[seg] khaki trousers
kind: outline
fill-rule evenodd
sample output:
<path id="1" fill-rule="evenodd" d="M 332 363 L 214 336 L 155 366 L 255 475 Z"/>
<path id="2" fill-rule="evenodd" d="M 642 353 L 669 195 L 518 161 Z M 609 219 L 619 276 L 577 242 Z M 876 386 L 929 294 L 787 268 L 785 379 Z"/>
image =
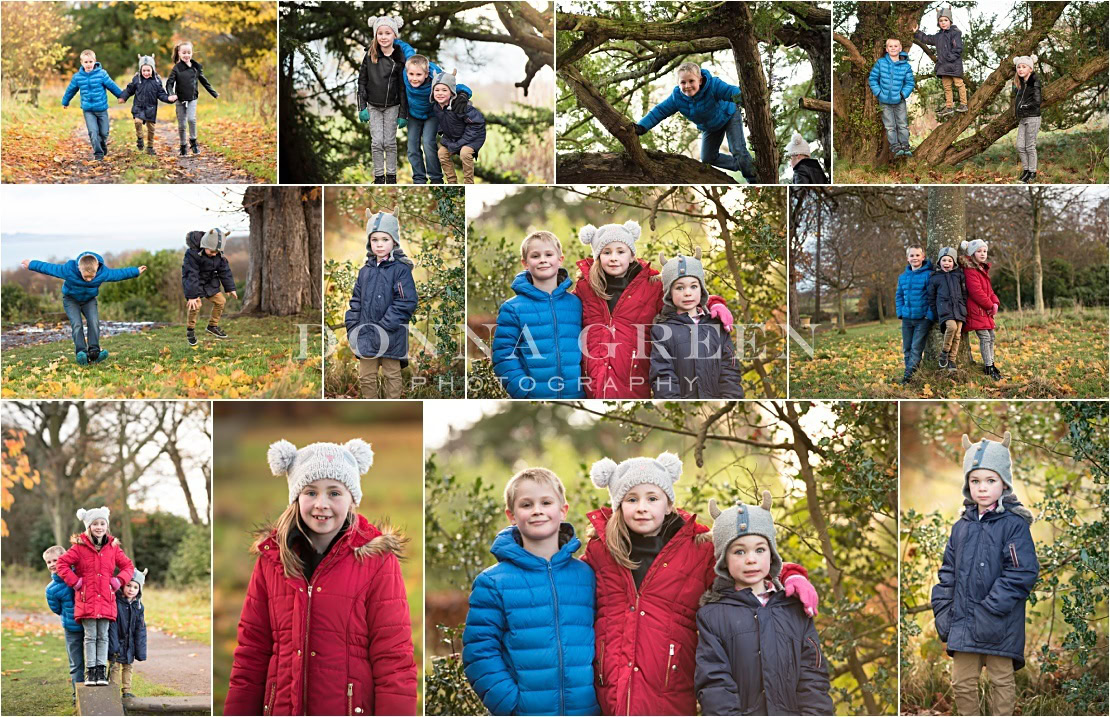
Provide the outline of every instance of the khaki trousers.
<path id="1" fill-rule="evenodd" d="M 212 303 L 212 310 L 209 325 L 218 325 L 227 300 L 225 295 L 221 292 L 205 299 Z M 201 309 L 188 309 L 187 320 L 187 328 L 195 328 Z"/>
<path id="2" fill-rule="evenodd" d="M 359 381 L 361 398 L 378 398 L 378 372 L 380 366 L 382 375 L 383 393 L 382 398 L 393 399 L 401 398 L 402 390 L 402 372 L 400 360 L 391 358 L 359 358 Z"/>
<path id="3" fill-rule="evenodd" d="M 119 684 L 122 692 L 131 692 L 133 671 L 133 664 L 125 664 L 114 662 L 110 662 L 109 681 L 113 684 Z"/>
<path id="4" fill-rule="evenodd" d="M 1013 715 L 1016 699 L 1016 687 L 1012 659 L 1008 657 L 962 652 L 956 652 L 953 656 L 952 679 L 957 711 L 959 715 L 979 715 L 978 683 L 981 670 L 985 666 L 990 683 L 990 687 L 987 693 L 992 715 Z"/>
<path id="5" fill-rule="evenodd" d="M 147 144 L 153 147 L 155 131 L 155 122 L 148 122 L 138 118 L 134 118 L 134 123 L 136 131 L 137 140 L 143 140 L 143 128 L 146 126 Z"/>
<path id="6" fill-rule="evenodd" d="M 942 351 L 947 352 L 958 350 L 962 326 L 964 322 L 953 320 L 945 320 L 945 331 L 943 340 Z"/>
<path id="7" fill-rule="evenodd" d="M 967 95 L 965 83 L 962 77 L 958 77 L 942 76 L 941 79 L 944 90 L 946 107 L 950 108 L 953 107 L 953 93 L 952 88 L 954 83 L 957 88 L 960 104 L 967 104 Z"/>
<path id="8" fill-rule="evenodd" d="M 451 158 L 451 154 L 446 147 L 438 145 L 438 155 L 444 175 L 446 184 L 457 184 L 457 177 L 455 168 Z M 463 168 L 464 184 L 474 184 L 474 149 L 464 145 L 458 153 Z"/>

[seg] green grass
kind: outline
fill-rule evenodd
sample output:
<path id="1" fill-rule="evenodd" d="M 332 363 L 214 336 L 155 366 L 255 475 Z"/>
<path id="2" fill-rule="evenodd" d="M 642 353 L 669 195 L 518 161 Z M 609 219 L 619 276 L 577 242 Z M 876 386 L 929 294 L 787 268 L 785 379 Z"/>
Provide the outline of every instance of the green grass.
<path id="1" fill-rule="evenodd" d="M 885 167 L 874 167 L 837 161 L 835 165 L 835 181 L 839 184 L 924 184 L 940 183 L 1015 184 L 1022 168 L 1015 147 L 1016 133 L 1014 129 L 985 151 L 956 166 L 947 165 L 931 166 L 917 159 L 901 160 Z M 1110 166 L 1107 159 L 1109 146 L 1106 126 L 1094 129 L 1078 128 L 1068 130 L 1042 131 L 1038 136 L 1038 184 L 1091 184 L 1106 183 L 1110 174 Z"/>
<path id="2" fill-rule="evenodd" d="M 2 397 L 69 398 L 315 398 L 321 396 L 320 315 L 305 314 L 292 317 L 224 317 L 220 325 L 232 337 L 222 341 L 203 332 L 205 311 L 197 328 L 198 347 L 186 344 L 184 327 L 180 325 L 104 338 L 100 346 L 111 353 L 105 362 L 87 366 L 76 364 L 72 342 L 67 340 L 4 350 Z M 307 351 L 302 354 L 301 329 L 297 324 L 308 324 Z"/>
<path id="3" fill-rule="evenodd" d="M 819 332 L 814 340 L 812 359 L 798 342 L 790 341 L 790 396 L 798 398 L 1079 398 L 1106 397 L 1108 390 L 1107 335 L 1106 308 L 1073 310 L 1052 309 L 1040 317 L 1030 312 L 1001 312 L 997 318 L 995 362 L 1005 379 L 997 383 L 983 376 L 976 338 L 971 340 L 973 366 L 962 365 L 953 376 L 932 364 L 923 365 L 908 387 L 897 384 L 905 369 L 901 349 L 901 323 L 897 320 L 848 327 L 847 334 L 837 334 L 835 329 Z"/>

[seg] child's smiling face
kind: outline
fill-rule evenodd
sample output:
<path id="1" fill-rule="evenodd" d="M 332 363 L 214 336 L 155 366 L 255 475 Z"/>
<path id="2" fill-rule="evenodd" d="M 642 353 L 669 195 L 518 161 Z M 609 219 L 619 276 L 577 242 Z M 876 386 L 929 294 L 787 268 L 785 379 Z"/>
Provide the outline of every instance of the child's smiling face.
<path id="1" fill-rule="evenodd" d="M 938 19 L 938 24 L 941 30 L 947 30 L 951 25 L 951 19 L 946 17 L 942 17 Z"/>
<path id="2" fill-rule="evenodd" d="M 82 68 L 87 72 L 90 72 L 95 68 L 96 60 L 95 56 L 85 56 L 80 59 Z"/>
<path id="3" fill-rule="evenodd" d="M 655 536 L 660 532 L 664 519 L 672 510 L 669 499 L 665 492 L 654 484 L 645 483 L 635 486 L 627 492 L 622 500 L 620 507 L 624 521 L 631 531 L 644 536 Z"/>
<path id="4" fill-rule="evenodd" d="M 322 479 L 311 483 L 303 488 L 298 497 L 298 506 L 301 519 L 314 533 L 325 535 L 334 534 L 341 528 L 353 504 L 353 499 L 348 489 L 340 482 L 329 479 Z"/>
<path id="5" fill-rule="evenodd" d="M 891 60 L 897 61 L 902 48 L 900 40 L 893 38 L 891 38 L 886 41 L 886 51 Z"/>
<path id="6" fill-rule="evenodd" d="M 693 72 L 683 72 L 678 75 L 678 82 L 680 91 L 685 95 L 691 97 L 695 95 L 700 88 L 702 79 L 701 75 Z"/>
<path id="7" fill-rule="evenodd" d="M 551 242 L 542 240 L 533 240 L 528 247 L 522 265 L 535 280 L 547 280 L 557 277 L 558 272 L 562 265 L 564 257 Z"/>
<path id="8" fill-rule="evenodd" d="M 179 58 L 186 63 L 190 63 L 193 53 L 193 49 L 191 45 L 187 44 L 179 47 L 178 52 Z"/>
<path id="9" fill-rule="evenodd" d="M 975 503 L 981 508 L 988 508 L 996 504 L 1003 492 L 1004 485 L 998 474 L 988 469 L 979 468 L 972 471 L 968 474 L 968 484 L 970 493 Z"/>
<path id="10" fill-rule="evenodd" d="M 128 599 L 134 599 L 138 593 L 140 588 L 136 581 L 131 580 L 122 588 L 124 596 Z"/>
<path id="11" fill-rule="evenodd" d="M 1032 72 L 1032 66 L 1022 63 L 1017 65 L 1016 71 L 1019 76 L 1023 79 L 1027 79 Z"/>
<path id="12" fill-rule="evenodd" d="M 939 265 L 942 270 L 946 272 L 951 271 L 955 266 L 955 262 L 951 256 L 945 255 L 939 261 Z"/>
<path id="13" fill-rule="evenodd" d="M 745 535 L 734 540 L 727 549 L 727 569 L 737 589 L 751 588 L 755 590 L 761 588 L 769 573 L 771 561 L 771 552 L 769 544 L 765 537 L 757 535 Z"/>
<path id="14" fill-rule="evenodd" d="M 95 519 L 89 526 L 89 531 L 92 536 L 99 539 L 107 533 L 108 527 L 107 521 L 103 519 Z"/>
<path id="15" fill-rule="evenodd" d="M 433 87 L 432 94 L 434 100 L 442 106 L 446 106 L 451 97 L 451 92 L 449 87 L 444 84 L 438 84 Z"/>
<path id="16" fill-rule="evenodd" d="M 406 67 L 406 75 L 409 82 L 412 87 L 419 87 L 426 79 L 428 75 L 427 69 L 415 64 L 408 64 Z"/>
<path id="17" fill-rule="evenodd" d="M 60 558 L 60 554 L 57 554 L 45 559 L 46 564 L 50 573 L 53 574 L 56 572 L 56 567 L 58 563 Z"/>
<path id="18" fill-rule="evenodd" d="M 391 235 L 384 232 L 373 232 L 370 236 L 370 248 L 375 257 L 379 259 L 383 259 L 388 256 L 393 249 L 394 243 Z"/>
<path id="19" fill-rule="evenodd" d="M 550 486 L 528 479 L 517 482 L 513 507 L 505 512 L 511 524 L 517 526 L 523 536 L 529 540 L 537 542 L 548 539 L 557 534 L 562 522 L 566 517 L 570 505 L 559 499 L 555 490 Z"/>
<path id="20" fill-rule="evenodd" d="M 153 73 L 153 69 L 148 65 L 143 65 L 141 68 L 141 74 L 143 78 L 150 78 Z"/>
<path id="21" fill-rule="evenodd" d="M 632 260 L 632 254 L 627 245 L 621 242 L 611 242 L 602 248 L 598 258 L 605 274 L 615 277 L 623 276 L 627 271 Z"/>
<path id="22" fill-rule="evenodd" d="M 976 260 L 980 263 L 986 263 L 988 256 L 988 247 L 984 246 L 985 247 L 981 247 L 974 252 L 974 256 Z"/>
<path id="23" fill-rule="evenodd" d="M 375 34 L 376 39 L 379 45 L 383 49 L 387 49 L 392 47 L 396 38 L 396 35 L 391 27 L 387 25 L 381 25 L 377 30 Z"/>
<path id="24" fill-rule="evenodd" d="M 916 270 L 922 266 L 924 259 L 924 251 L 918 247 L 912 247 L 907 250 L 907 259 L 910 266 Z"/>
<path id="25" fill-rule="evenodd" d="M 701 286 L 698 277 L 687 276 L 679 278 L 672 284 L 671 293 L 672 302 L 679 311 L 686 312 L 695 310 L 701 304 Z"/>

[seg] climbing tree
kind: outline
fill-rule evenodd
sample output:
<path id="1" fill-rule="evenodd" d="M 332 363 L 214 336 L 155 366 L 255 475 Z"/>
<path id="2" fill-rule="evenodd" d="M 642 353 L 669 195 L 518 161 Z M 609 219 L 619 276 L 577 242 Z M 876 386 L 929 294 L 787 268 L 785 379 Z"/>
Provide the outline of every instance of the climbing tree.
<path id="1" fill-rule="evenodd" d="M 558 111 L 566 126 L 559 129 L 557 174 L 561 180 L 615 183 L 731 183 L 730 176 L 681 153 L 696 137 L 693 125 L 686 123 L 674 137 L 661 137 L 660 131 L 638 138 L 632 124 L 650 108 L 650 86 L 661 78 L 673 78 L 674 70 L 685 61 L 729 63 L 735 67 L 753 157 L 760 183 L 777 183 L 781 151 L 793 128 L 805 129 L 828 149 L 830 86 L 828 68 L 831 49 L 828 38 L 832 12 L 816 2 L 748 3 L 660 2 L 649 5 L 637 3 L 588 3 L 586 13 L 558 13 L 559 83 Z M 781 48 L 790 66 L 808 62 L 813 73 L 809 82 L 786 92 L 804 112 L 787 112 L 772 106 L 772 90 L 780 79 L 774 66 Z"/>

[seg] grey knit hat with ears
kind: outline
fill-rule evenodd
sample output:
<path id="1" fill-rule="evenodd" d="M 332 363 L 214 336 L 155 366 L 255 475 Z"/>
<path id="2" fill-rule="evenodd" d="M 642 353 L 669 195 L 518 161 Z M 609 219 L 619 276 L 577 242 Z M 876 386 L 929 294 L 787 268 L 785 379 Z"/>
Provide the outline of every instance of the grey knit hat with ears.
<path id="1" fill-rule="evenodd" d="M 946 256 L 947 256 L 953 259 L 953 262 L 958 262 L 958 256 L 957 252 L 954 248 L 948 247 L 942 247 L 938 255 L 937 260 L 937 265 L 939 269 L 940 258 L 941 259 Z"/>
<path id="2" fill-rule="evenodd" d="M 369 208 L 365 209 L 367 246 L 369 250 L 369 239 L 371 234 L 375 232 L 382 232 L 390 235 L 393 240 L 396 248 L 400 248 L 399 233 L 400 229 L 399 225 L 399 221 L 396 215 L 397 207 L 395 206 L 392 210 L 386 211 L 380 211 L 375 213 Z"/>
<path id="3" fill-rule="evenodd" d="M 960 242 L 960 249 L 968 256 L 972 256 L 980 248 L 989 248 L 988 242 L 979 239 L 975 239 L 970 241 L 965 240 Z"/>
<path id="4" fill-rule="evenodd" d="M 218 251 L 223 251 L 229 232 L 221 228 L 217 227 L 209 230 L 200 240 L 200 248 L 207 249 Z"/>
<path id="5" fill-rule="evenodd" d="M 652 484 L 663 490 L 673 504 L 675 500 L 673 485 L 682 474 L 682 461 L 680 457 L 670 452 L 664 452 L 655 458 L 643 457 L 630 458 L 618 464 L 609 458 L 604 458 L 592 464 L 590 476 L 592 481 L 597 488 L 608 488 L 613 509 L 617 510 L 629 490 L 640 484 Z"/>
<path id="6" fill-rule="evenodd" d="M 109 521 L 110 509 L 103 505 L 102 507 L 93 509 L 78 509 L 75 516 L 84 523 L 87 530 L 93 521 L 100 519 L 104 519 L 107 523 Z"/>
<path id="7" fill-rule="evenodd" d="M 659 257 L 662 268 L 663 299 L 665 305 L 675 309 L 671 296 L 672 285 L 680 278 L 688 276 L 696 277 L 699 281 L 701 288 L 701 306 L 706 306 L 708 299 L 708 294 L 706 290 L 704 269 L 701 260 L 701 247 L 695 247 L 695 251 L 693 256 L 680 255 L 670 260 L 666 260 L 662 252 Z"/>
<path id="8" fill-rule="evenodd" d="M 586 225 L 579 230 L 579 238 L 582 243 L 591 246 L 593 258 L 597 259 L 603 248 L 610 243 L 617 242 L 624 243 L 635 256 L 635 243 L 641 234 L 641 227 L 637 222 L 630 220 L 622 224 L 606 224 L 599 228 L 592 225 Z"/>
<path id="9" fill-rule="evenodd" d="M 393 30 L 394 34 L 399 36 L 399 30 L 403 23 L 403 18 L 399 17 L 381 16 L 368 18 L 367 24 L 372 30 L 374 36 L 382 25 L 390 27 Z"/>
<path id="10" fill-rule="evenodd" d="M 952 10 L 951 6 L 941 6 L 937 11 L 937 23 L 943 17 L 945 17 L 952 21 Z"/>
<path id="11" fill-rule="evenodd" d="M 149 65 L 152 69 L 152 73 L 156 73 L 156 66 L 154 57 L 151 55 L 139 55 L 139 71 L 141 75 L 142 66 Z"/>
<path id="12" fill-rule="evenodd" d="M 969 474 L 975 469 L 987 469 L 997 473 L 1005 485 L 999 503 L 1008 496 L 1013 495 L 1012 461 L 1009 448 L 1011 441 L 1011 434 L 1007 430 L 1001 442 L 994 441 L 984 438 L 973 444 L 965 433 L 962 437 L 962 446 L 964 450 L 963 467 L 964 474 L 963 485 L 963 495 L 966 500 L 972 501 L 969 485 Z"/>
<path id="13" fill-rule="evenodd" d="M 355 505 L 359 505 L 362 495 L 359 477 L 368 470 L 373 462 L 373 452 L 369 443 L 357 438 L 340 445 L 335 443 L 321 442 L 311 444 L 299 450 L 289 441 L 282 439 L 271 444 L 267 456 L 273 475 L 286 475 L 289 489 L 289 502 L 294 503 L 304 487 L 315 481 L 329 479 L 342 483 L 350 491 Z"/>
<path id="14" fill-rule="evenodd" d="M 766 489 L 762 493 L 762 503 L 758 506 L 745 504 L 737 500 L 735 505 L 724 510 L 720 510 L 712 498 L 709 502 L 709 513 L 714 520 L 712 532 L 716 561 L 715 572 L 722 578 L 733 580 L 727 568 L 727 549 L 736 539 L 749 535 L 759 535 L 767 540 L 771 550 L 771 561 L 768 577 L 778 589 L 783 589 L 778 579 L 782 569 L 782 560 L 777 550 L 774 519 L 770 511 L 773 496 Z"/>
<path id="15" fill-rule="evenodd" d="M 434 74 L 429 92 L 429 96 L 432 102 L 435 102 L 433 94 L 435 86 L 441 84 L 449 88 L 451 95 L 451 100 L 454 100 L 457 95 L 457 90 L 456 88 L 457 82 L 454 69 L 450 74 L 445 71 Z"/>
<path id="16" fill-rule="evenodd" d="M 133 574 L 132 580 L 139 585 L 140 589 L 144 586 L 145 582 L 149 569 L 145 569 L 141 571 L 136 568 Z"/>

